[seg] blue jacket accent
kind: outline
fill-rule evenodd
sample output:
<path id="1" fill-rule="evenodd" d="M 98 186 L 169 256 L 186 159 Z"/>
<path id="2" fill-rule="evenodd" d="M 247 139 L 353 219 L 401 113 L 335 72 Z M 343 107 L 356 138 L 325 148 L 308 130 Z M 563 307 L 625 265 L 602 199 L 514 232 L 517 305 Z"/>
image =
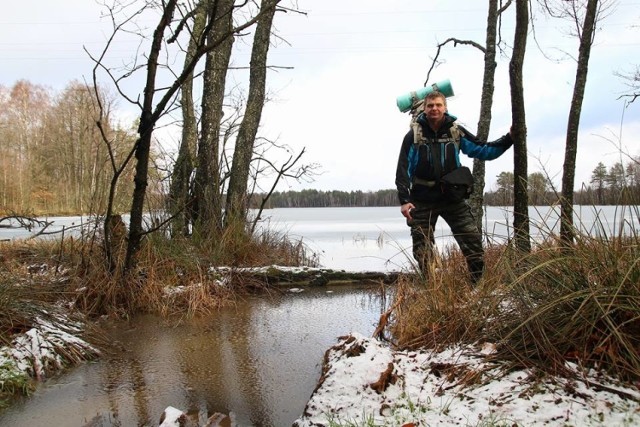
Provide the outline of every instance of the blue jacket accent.
<path id="1" fill-rule="evenodd" d="M 497 158 L 509 149 L 513 143 L 511 136 L 507 134 L 492 142 L 478 140 L 476 136 L 460 125 L 456 124 L 460 137 L 457 142 L 451 130 L 456 118 L 448 114 L 445 115 L 445 121 L 439 130 L 435 132 L 429 127 L 425 116 L 423 112 L 415 119 L 421 126 L 422 132 L 426 142 L 419 144 L 415 144 L 412 129 L 404 137 L 399 156 L 396 173 L 396 184 L 400 204 L 417 201 L 431 202 L 442 199 L 442 193 L 439 185 L 427 186 L 415 183 L 416 178 L 438 184 L 441 176 L 461 166 L 459 154 L 461 152 L 470 157 L 482 160 L 492 160 Z M 438 159 L 436 164 L 433 159 Z"/>

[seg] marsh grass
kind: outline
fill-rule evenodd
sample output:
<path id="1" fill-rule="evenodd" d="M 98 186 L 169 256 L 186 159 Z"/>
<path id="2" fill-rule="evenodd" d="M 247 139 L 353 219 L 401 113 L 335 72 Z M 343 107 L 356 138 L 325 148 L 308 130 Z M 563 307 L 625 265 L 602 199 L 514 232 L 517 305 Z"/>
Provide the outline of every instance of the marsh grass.
<path id="1" fill-rule="evenodd" d="M 240 227 L 230 227 L 225 233 L 205 239 L 195 237 L 190 239 L 180 238 L 171 239 L 160 233 L 152 233 L 144 237 L 137 260 L 136 270 L 123 275 L 121 267 L 127 245 L 122 242 L 113 248 L 114 261 L 111 265 L 106 260 L 99 233 L 85 239 L 45 240 L 34 240 L 15 242 L 4 242 L 0 248 L 0 261 L 8 293 L 15 292 L 14 285 L 23 282 L 29 284 L 29 297 L 38 303 L 45 300 L 52 302 L 63 300 L 72 303 L 77 310 L 91 316 L 105 315 L 115 317 L 125 317 L 138 313 L 176 314 L 187 315 L 206 314 L 231 301 L 240 294 L 264 287 L 264 283 L 234 280 L 232 286 L 213 270 L 216 266 L 250 267 L 276 264 L 286 266 L 317 266 L 317 257 L 300 241 L 291 241 L 287 236 L 267 231 L 252 236 Z M 0 327 L 4 321 L 14 325 L 20 325 L 14 319 L 22 312 L 26 320 L 32 315 L 28 309 L 20 306 L 26 298 L 13 296 L 4 299 L 8 305 L 18 307 L 0 311 Z M 20 326 L 11 328 L 18 332 Z M 12 332 L 5 327 L 6 334 Z"/>
<path id="2" fill-rule="evenodd" d="M 69 280 L 63 265 L 63 255 L 58 244 L 41 241 L 27 241 L 18 243 L 3 242 L 0 247 L 0 347 L 4 347 L 0 355 L 0 407 L 5 406 L 14 396 L 30 394 L 35 385 L 35 377 L 42 374 L 49 375 L 53 365 L 58 364 L 63 366 L 72 365 L 96 356 L 93 351 L 81 341 L 63 342 L 56 338 L 54 333 L 47 332 L 47 348 L 57 353 L 58 357 L 55 362 L 40 360 L 40 355 L 31 347 L 32 343 L 23 342 L 15 347 L 14 337 L 35 328 L 56 329 L 63 333 L 70 333 L 89 343 L 98 344 L 102 343 L 100 334 L 92 328 L 77 328 L 78 323 L 82 318 L 81 314 L 68 310 L 69 292 Z M 45 371 L 28 373 L 18 368 L 13 360 L 4 356 L 5 349 L 15 349 L 22 352 L 28 352 L 24 355 L 36 365 L 41 366 Z"/>
<path id="3" fill-rule="evenodd" d="M 492 357 L 508 362 L 506 366 L 536 368 L 552 374 L 570 375 L 567 362 L 572 362 L 578 367 L 606 372 L 624 381 L 638 381 L 640 377 L 640 236 L 625 220 L 621 220 L 619 231 L 615 235 L 597 219 L 589 234 L 577 230 L 574 244 L 568 246 L 558 240 L 550 230 L 534 247 L 531 253 L 523 254 L 509 245 L 489 247 L 486 258 L 487 271 L 476 289 L 463 281 L 464 260 L 457 250 L 451 249 L 439 260 L 440 266 L 430 269 L 423 277 L 407 276 L 399 282 L 396 298 L 400 302 L 394 315 L 391 330 L 401 348 L 441 348 L 462 343 L 473 344 L 491 342 L 496 344 L 498 351 Z"/>
<path id="4" fill-rule="evenodd" d="M 0 345 L 6 345 L 13 334 L 23 332 L 33 326 L 35 319 L 51 320 L 55 313 L 59 311 L 56 306 L 57 301 L 65 294 L 67 285 L 60 268 L 57 248 L 49 243 L 28 241 L 20 244 L 3 242 L 0 247 Z"/>
<path id="5" fill-rule="evenodd" d="M 114 318 L 123 318 L 142 313 L 185 317 L 208 314 L 222 305 L 233 303 L 237 297 L 265 285 L 257 282 L 250 283 L 221 277 L 213 267 L 218 266 L 247 267 L 275 264 L 284 265 L 314 265 L 314 258 L 301 242 L 292 242 L 284 236 L 272 232 L 250 237 L 243 233 L 234 235 L 231 231 L 215 240 L 169 239 L 158 233 L 145 236 L 138 258 L 136 270 L 125 275 L 107 262 L 98 235 L 87 239 L 33 240 L 0 243 L 0 346 L 11 347 L 13 338 L 46 322 L 72 334 L 79 333 L 69 329 L 78 320 L 103 316 Z M 0 357 L 0 407 L 4 406 L 12 396 L 29 393 L 33 388 L 35 380 Z M 55 352 L 69 366 L 91 355 L 70 343 L 59 345 L 55 343 Z M 99 348 L 105 349 L 109 347 L 99 330 L 88 323 L 81 334 L 83 339 Z M 125 244 L 115 248 L 114 257 L 116 268 L 124 258 Z"/>

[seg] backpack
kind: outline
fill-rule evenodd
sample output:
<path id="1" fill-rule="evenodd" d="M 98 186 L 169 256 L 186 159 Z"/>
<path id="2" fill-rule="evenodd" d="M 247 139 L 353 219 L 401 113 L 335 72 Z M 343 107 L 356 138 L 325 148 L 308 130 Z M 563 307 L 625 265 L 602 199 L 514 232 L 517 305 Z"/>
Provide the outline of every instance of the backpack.
<path id="1" fill-rule="evenodd" d="M 455 201 L 459 201 L 469 198 L 473 190 L 474 180 L 469 167 L 461 166 L 440 177 L 439 181 L 442 192 L 448 200 Z M 421 125 L 417 121 L 418 116 L 422 113 L 424 100 L 417 100 L 412 106 L 410 113 L 411 117 L 410 126 L 413 132 L 414 138 L 414 145 L 418 146 L 426 143 L 426 138 L 423 134 Z M 459 148 L 460 144 L 460 140 L 464 133 L 459 128 L 456 121 L 454 121 L 449 131 L 455 145 Z M 438 166 L 436 170 L 440 169 Z"/>

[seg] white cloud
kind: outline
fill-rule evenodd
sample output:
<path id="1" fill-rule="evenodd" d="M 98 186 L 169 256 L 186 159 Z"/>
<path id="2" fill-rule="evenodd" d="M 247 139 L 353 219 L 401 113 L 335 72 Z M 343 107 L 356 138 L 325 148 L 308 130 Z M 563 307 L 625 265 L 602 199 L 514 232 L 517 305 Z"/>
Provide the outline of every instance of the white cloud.
<path id="1" fill-rule="evenodd" d="M 265 134 L 298 151 L 306 147 L 305 163 L 320 163 L 325 171 L 311 184 L 294 185 L 294 189 L 307 188 L 349 190 L 374 190 L 394 187 L 395 165 L 401 140 L 408 127 L 408 116 L 397 111 L 395 97 L 423 86 L 437 43 L 453 37 L 484 43 L 485 4 L 469 0 L 456 2 L 408 0 L 394 2 L 354 0 L 348 2 L 333 0 L 318 2 L 298 0 L 297 5 L 308 12 L 307 17 L 294 13 L 278 14 L 276 20 L 277 33 L 288 42 L 279 41 L 270 52 L 269 64 L 295 68 L 269 71 L 269 90 L 277 99 L 265 109 L 263 127 Z M 82 44 L 100 48 L 105 32 L 97 4 L 83 0 L 52 2 L 25 0 L 7 7 L 0 30 L 2 40 L 18 40 L 18 50 L 31 52 L 25 57 L 10 44 L 0 45 L 0 52 L 6 59 L 0 84 L 11 85 L 20 77 L 57 88 L 63 88 L 69 80 L 89 74 L 92 66 L 82 49 Z M 576 183 L 586 180 L 598 161 L 614 162 L 611 145 L 592 135 L 607 135 L 610 129 L 619 129 L 623 104 L 618 98 L 625 90 L 624 82 L 612 74 L 616 71 L 629 70 L 640 55 L 640 31 L 632 27 L 640 15 L 631 0 L 621 0 L 616 13 L 603 21 L 592 54 L 582 114 Z M 560 173 L 564 152 L 564 136 L 575 74 L 575 63 L 571 61 L 556 63 L 544 58 L 540 48 L 548 55 L 559 56 L 559 48 L 576 54 L 576 40 L 564 36 L 566 26 L 563 22 L 543 19 L 536 15 L 536 41 L 530 36 L 524 71 L 530 172 L 535 171 L 538 157 L 556 174 Z M 456 94 L 449 102 L 450 111 L 472 130 L 477 126 L 483 65 L 481 53 L 473 47 L 448 45 L 441 54 L 442 64 L 433 71 L 429 83 L 450 78 Z M 511 120 L 508 67 L 508 58 L 499 57 L 490 138 L 494 139 L 508 131 Z M 638 105 L 627 109 L 623 137 L 630 148 L 637 144 Z M 499 172 L 512 169 L 512 152 L 486 166 L 488 189 Z M 512 44 L 513 13 L 511 9 L 502 24 L 506 44 Z M 249 53 L 246 47 L 235 58 L 235 65 L 248 65 Z M 246 70 L 231 74 L 231 81 L 246 86 Z M 117 53 L 124 58 L 134 52 L 120 49 Z"/>

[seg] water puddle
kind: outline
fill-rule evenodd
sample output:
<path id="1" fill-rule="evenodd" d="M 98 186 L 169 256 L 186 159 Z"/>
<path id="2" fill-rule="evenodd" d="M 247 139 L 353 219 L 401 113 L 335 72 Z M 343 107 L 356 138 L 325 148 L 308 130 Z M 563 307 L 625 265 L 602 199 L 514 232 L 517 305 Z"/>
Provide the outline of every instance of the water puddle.
<path id="1" fill-rule="evenodd" d="M 299 417 L 319 378 L 324 351 L 336 342 L 337 337 L 354 331 L 371 336 L 385 303 L 378 288 L 331 287 L 281 295 L 251 297 L 206 318 L 167 321 L 151 316 L 143 316 L 128 322 L 109 323 L 108 330 L 116 351 L 95 362 L 84 364 L 63 375 L 48 380 L 30 398 L 16 404 L 0 415 L 0 426 L 156 426 L 163 411 L 169 405 L 189 412 L 203 422 L 213 412 L 234 413 L 240 426 L 289 426 Z"/>

